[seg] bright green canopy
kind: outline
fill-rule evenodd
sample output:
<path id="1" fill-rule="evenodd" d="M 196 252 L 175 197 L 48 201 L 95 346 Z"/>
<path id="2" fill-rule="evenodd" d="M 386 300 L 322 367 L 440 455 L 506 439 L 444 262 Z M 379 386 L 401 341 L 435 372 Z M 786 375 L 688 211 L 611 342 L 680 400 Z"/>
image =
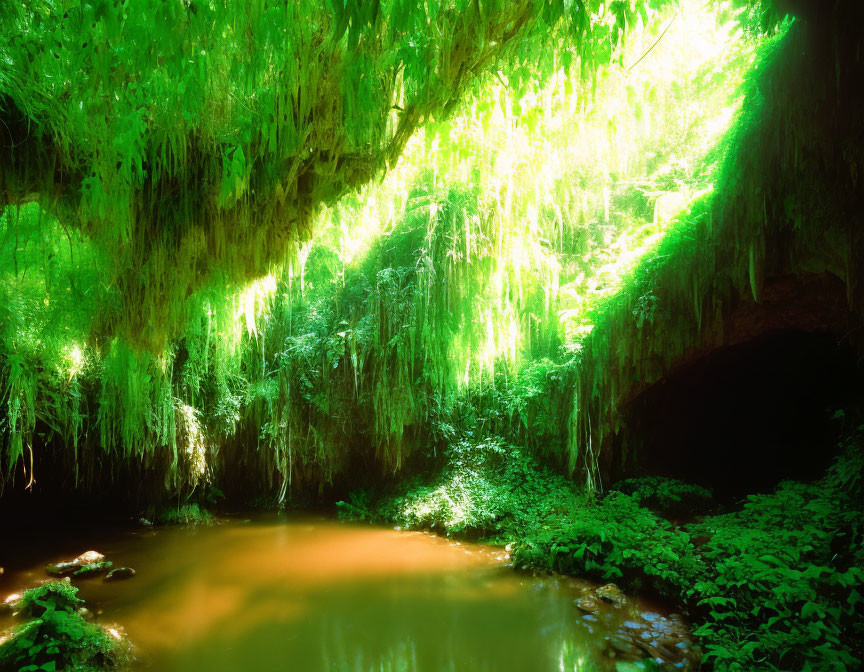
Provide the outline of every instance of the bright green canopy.
<path id="1" fill-rule="evenodd" d="M 184 298 L 218 270 L 220 276 L 238 280 L 261 274 L 308 230 L 311 213 L 371 179 L 397 160 L 407 139 L 424 120 L 445 115 L 478 73 L 508 66 L 511 74 L 532 76 L 558 53 L 561 61 L 592 71 L 595 63 L 608 60 L 622 30 L 663 2 L 645 0 L 605 3 L 598 0 L 432 0 L 422 3 L 403 0 L 222 1 L 106 0 L 64 2 L 45 0 L 7 9 L 0 31 L 0 121 L 5 137 L 0 150 L 0 190 L 7 205 L 34 201 L 69 224 L 76 224 L 100 248 L 111 251 L 113 282 L 123 299 L 118 314 L 106 315 L 100 327 L 107 335 L 119 331 L 131 341 L 156 348 L 175 332 Z"/>

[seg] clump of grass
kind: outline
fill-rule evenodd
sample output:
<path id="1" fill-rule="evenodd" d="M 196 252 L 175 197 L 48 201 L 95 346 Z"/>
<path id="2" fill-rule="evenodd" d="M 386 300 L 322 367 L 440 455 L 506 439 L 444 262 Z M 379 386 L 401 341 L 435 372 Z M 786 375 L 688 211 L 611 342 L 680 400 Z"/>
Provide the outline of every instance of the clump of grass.
<path id="1" fill-rule="evenodd" d="M 213 522 L 213 515 L 206 509 L 195 503 L 181 505 L 161 512 L 156 518 L 156 522 L 165 525 L 178 525 L 187 526 L 208 525 Z"/>

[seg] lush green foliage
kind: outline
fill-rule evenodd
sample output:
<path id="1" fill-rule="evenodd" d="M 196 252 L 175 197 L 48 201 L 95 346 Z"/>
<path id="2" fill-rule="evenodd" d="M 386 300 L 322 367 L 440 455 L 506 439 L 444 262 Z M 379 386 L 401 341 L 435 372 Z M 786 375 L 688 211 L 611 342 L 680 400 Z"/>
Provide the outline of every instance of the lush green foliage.
<path id="1" fill-rule="evenodd" d="M 736 109 L 736 89 L 752 57 L 755 41 L 744 39 L 728 5 L 690 7 L 672 20 L 656 12 L 630 26 L 628 41 L 615 44 L 613 61 L 598 60 L 589 81 L 570 74 L 555 50 L 542 52 L 554 61 L 480 80 L 467 101 L 445 120 L 430 121 L 407 141 L 403 157 L 384 180 L 323 210 L 310 241 L 295 249 L 273 273 L 233 292 L 217 281 L 179 302 L 160 289 L 164 311 L 150 317 L 122 282 L 149 283 L 149 271 L 126 273 L 118 285 L 113 247 L 105 248 L 99 231 L 50 216 L 35 204 L 8 210 L 0 220 L 3 300 L 0 305 L 0 439 L 4 484 L 40 487 L 36 473 L 75 474 L 68 487 L 86 489 L 110 481 L 135 481 L 134 498 L 149 502 L 168 492 L 183 499 L 227 472 L 238 489 L 263 489 L 283 500 L 291 491 L 316 490 L 360 462 L 369 470 L 394 471 L 430 436 L 441 442 L 471 422 L 459 409 L 480 407 L 497 432 L 560 465 L 577 466 L 571 439 L 573 370 L 559 346 L 585 335 L 587 311 L 620 288 L 622 274 L 661 238 L 676 210 L 709 186 L 718 157 L 710 151 Z M 182 324 L 178 338 L 156 354 L 134 348 L 136 338 L 107 338 L 101 325 L 122 320 L 128 305 L 156 328 L 166 318 Z M 221 122 L 241 115 L 242 106 L 230 103 Z M 173 274 L 170 288 L 185 292 L 186 280 Z M 254 208 L 251 190 L 241 208 Z M 663 32 L 663 39 L 634 67 Z M 147 256 L 131 250 L 136 264 Z"/>
<path id="2" fill-rule="evenodd" d="M 99 313 L 99 330 L 160 350 L 176 332 L 186 296 L 214 274 L 243 280 L 267 272 L 270 262 L 281 263 L 290 246 L 308 232 L 315 210 L 367 182 L 397 160 L 412 131 L 431 118 L 445 118 L 477 76 L 494 68 L 522 77 L 548 72 L 560 61 L 586 73 L 611 59 L 625 29 L 647 19 L 660 0 L 605 3 L 600 0 L 438 1 L 420 3 L 391 0 L 371 3 L 309 0 L 279 4 L 256 0 L 164 4 L 161 0 L 71 3 L 46 1 L 8 4 L 0 23 L 0 120 L 8 139 L 0 153 L 0 190 L 12 205 L 36 200 L 70 227 L 79 227 L 106 256 L 110 284 L 119 288 L 116 310 Z"/>
<path id="3" fill-rule="evenodd" d="M 783 482 L 774 493 L 750 496 L 740 510 L 712 515 L 682 527 L 656 514 L 639 502 L 672 503 L 679 515 L 682 495 L 704 508 L 706 491 L 698 486 L 658 478 L 624 483 L 633 496 L 614 490 L 596 501 L 574 491 L 572 486 L 501 440 L 462 441 L 446 453 L 446 466 L 439 472 L 403 485 L 398 491 L 372 501 L 367 493 L 339 506 L 344 517 L 386 521 L 407 527 L 435 529 L 443 533 L 473 536 L 512 546 L 515 566 L 587 576 L 680 601 L 689 611 L 713 669 L 735 671 L 790 669 L 858 669 L 862 653 L 860 643 L 864 630 L 864 508 L 860 472 L 864 462 L 864 434 L 859 430 L 826 476 L 813 483 Z"/>
<path id="4" fill-rule="evenodd" d="M 213 517 L 211 513 L 197 503 L 191 503 L 182 505 L 176 508 L 168 509 L 160 513 L 156 520 L 159 524 L 192 526 L 199 525 L 206 525 L 212 523 Z"/>
<path id="5" fill-rule="evenodd" d="M 13 635 L 0 646 L 0 671 L 5 672 L 98 672 L 125 668 L 129 658 L 128 646 L 102 628 L 87 622 L 78 610 L 84 602 L 77 595 L 77 589 L 66 581 L 52 581 L 25 592 L 16 607 L 21 614 L 32 619 L 17 628 Z"/>
<path id="6" fill-rule="evenodd" d="M 28 617 L 41 617 L 48 608 L 70 612 L 75 611 L 85 602 L 77 597 L 77 589 L 68 581 L 50 581 L 36 588 L 26 591 L 15 606 L 15 610 Z"/>
<path id="7" fill-rule="evenodd" d="M 852 27 L 864 18 L 861 3 L 841 2 L 835 5 L 809 4 L 814 19 L 797 21 L 767 41 L 744 85 L 745 99 L 740 117 L 717 149 L 724 155 L 713 192 L 694 202 L 680 220 L 623 282 L 623 289 L 587 316 L 595 329 L 578 345 L 574 405 L 579 408 L 570 437 L 573 452 L 590 467 L 601 450 L 615 451 L 608 459 L 621 463 L 639 450 L 639 437 L 627 436 L 620 402 L 655 382 L 688 357 L 759 335 L 732 328 L 737 310 L 766 298 L 766 283 L 785 277 L 840 279 L 850 313 L 862 315 L 862 250 L 856 234 L 860 222 L 858 168 L 864 161 L 864 145 L 859 142 L 864 101 L 857 83 L 864 75 L 857 55 L 858 33 Z M 782 326 L 787 329 L 811 329 L 793 320 Z M 839 116 L 850 122 L 833 123 Z M 858 329 L 850 338 L 857 343 Z"/>
<path id="8" fill-rule="evenodd" d="M 686 354 L 726 344 L 725 322 L 742 302 L 761 299 L 766 278 L 799 273 L 830 273 L 844 281 L 851 311 L 862 314 L 860 257 L 861 76 L 855 3 L 810 3 L 828 28 L 804 16 L 787 31 L 726 3 L 683 3 L 673 15 L 653 2 L 327 2 L 44 2 L 0 4 L 0 124 L 8 137 L 0 151 L 0 411 L 0 487 L 98 489 L 120 482 L 136 503 L 173 503 L 164 522 L 200 522 L 216 482 L 230 495 L 289 497 L 347 477 L 374 483 L 410 464 L 417 477 L 380 497 L 358 491 L 341 507 L 344 515 L 516 543 L 516 564 L 587 574 L 661 592 L 689 606 L 716 669 L 854 667 L 861 630 L 861 453 L 853 449 L 817 484 L 785 484 L 735 510 L 680 527 L 671 521 L 708 506 L 708 493 L 698 487 L 657 478 L 626 481 L 602 498 L 601 465 L 638 452 L 622 428 L 621 403 L 633 390 L 657 381 Z M 13 668 L 28 655 L 46 670 L 67 650 L 82 663 L 113 651 L 103 633 L 81 621 L 67 587 L 25 597 L 35 619 L 1 650 Z M 741 80 L 758 55 L 740 115 Z M 585 480 L 584 493 L 548 466 Z"/>
<path id="9" fill-rule="evenodd" d="M 548 569 L 592 576 L 605 580 L 618 581 L 639 588 L 646 575 L 655 588 L 661 588 L 668 582 L 675 582 L 679 577 L 681 558 L 686 555 L 689 539 L 655 514 L 638 504 L 632 497 L 612 491 L 598 503 L 573 512 L 572 517 L 527 537 L 515 550 L 514 559 L 517 564 L 527 566 L 544 565 Z"/>
<path id="10" fill-rule="evenodd" d="M 585 503 L 585 497 L 577 493 L 571 481 L 540 466 L 537 461 L 518 448 L 497 437 L 489 437 L 479 440 L 469 437 L 449 444 L 444 453 L 445 467 L 431 480 L 417 477 L 401 485 L 398 492 L 370 504 L 367 493 L 353 493 L 349 502 L 339 502 L 340 514 L 351 519 L 384 520 L 403 527 L 436 530 L 442 533 L 476 537 L 507 543 L 549 518 L 557 521 L 568 512 L 579 508 Z"/>
<path id="11" fill-rule="evenodd" d="M 652 476 L 626 479 L 615 484 L 613 490 L 630 495 L 634 501 L 666 517 L 691 515 L 695 513 L 702 513 L 710 507 L 712 502 L 712 495 L 711 491 L 701 486 L 666 477 Z"/>
<path id="12" fill-rule="evenodd" d="M 642 508 L 633 497 L 614 492 L 552 528 L 527 537 L 513 552 L 517 563 L 618 580 L 636 588 L 646 586 L 688 604 L 706 648 L 706 659 L 718 670 L 795 669 L 856 669 L 861 661 L 860 641 L 864 630 L 864 573 L 861 562 L 864 552 L 864 514 L 860 486 L 851 482 L 850 475 L 861 468 L 861 436 L 823 479 L 811 484 L 785 482 L 772 494 L 750 496 L 740 511 L 706 517 L 703 521 L 680 528 Z"/>

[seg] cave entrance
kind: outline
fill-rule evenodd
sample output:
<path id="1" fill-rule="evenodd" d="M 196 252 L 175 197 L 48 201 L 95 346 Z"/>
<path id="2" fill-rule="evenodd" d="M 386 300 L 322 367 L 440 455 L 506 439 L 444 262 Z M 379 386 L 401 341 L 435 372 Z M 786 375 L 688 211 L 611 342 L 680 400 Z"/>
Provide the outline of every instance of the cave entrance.
<path id="1" fill-rule="evenodd" d="M 822 475 L 837 452 L 836 444 L 844 422 L 834 413 L 861 396 L 862 368 L 859 353 L 833 335 L 792 331 L 771 334 L 752 341 L 719 350 L 677 370 L 636 397 L 626 409 L 628 431 L 638 448 L 631 473 L 667 475 L 711 487 L 720 497 L 738 497 L 748 493 L 768 491 L 783 479 L 812 480 Z"/>

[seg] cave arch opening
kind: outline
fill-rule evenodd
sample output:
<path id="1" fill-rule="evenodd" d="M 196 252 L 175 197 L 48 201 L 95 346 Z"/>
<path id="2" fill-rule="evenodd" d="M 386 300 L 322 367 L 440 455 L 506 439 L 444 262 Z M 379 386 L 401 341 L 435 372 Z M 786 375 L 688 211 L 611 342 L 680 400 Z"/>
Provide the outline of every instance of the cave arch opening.
<path id="1" fill-rule="evenodd" d="M 837 441 L 851 419 L 844 409 L 854 407 L 864 391 L 864 358 L 848 341 L 833 334 L 790 330 L 767 334 L 747 342 L 720 349 L 683 366 L 637 396 L 626 407 L 628 442 L 633 448 L 626 474 L 666 475 L 711 487 L 721 498 L 736 498 L 750 493 L 767 491 L 786 478 L 805 481 L 820 477 L 838 452 Z"/>

